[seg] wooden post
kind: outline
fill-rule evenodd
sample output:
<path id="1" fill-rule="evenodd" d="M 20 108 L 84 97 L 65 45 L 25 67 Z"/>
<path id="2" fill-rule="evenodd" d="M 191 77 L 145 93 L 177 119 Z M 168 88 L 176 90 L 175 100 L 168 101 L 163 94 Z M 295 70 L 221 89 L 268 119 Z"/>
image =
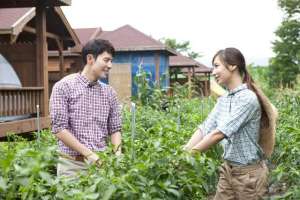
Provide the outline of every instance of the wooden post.
<path id="1" fill-rule="evenodd" d="M 192 73 L 194 79 L 195 77 L 195 67 L 193 66 L 192 69 Z"/>
<path id="2" fill-rule="evenodd" d="M 208 77 L 206 72 L 204 75 L 205 76 L 204 85 L 204 96 L 208 96 L 208 80 L 209 82 Z"/>
<path id="3" fill-rule="evenodd" d="M 155 56 L 155 79 L 159 87 L 160 83 L 160 57 L 158 53 L 156 53 Z"/>
<path id="4" fill-rule="evenodd" d="M 48 116 L 49 114 L 48 96 L 48 52 L 47 48 L 46 29 L 46 7 L 47 6 L 43 5 L 43 1 L 39 1 L 37 2 L 36 11 L 36 29 L 37 31 L 36 36 L 36 40 L 37 50 L 36 48 L 37 56 L 37 78 L 38 86 L 42 86 L 43 90 L 41 98 L 41 106 L 40 104 L 41 111 L 41 115 L 44 116 Z"/>
<path id="5" fill-rule="evenodd" d="M 210 81 L 210 77 L 211 73 L 208 73 L 208 93 L 209 97 L 211 93 Z"/>
<path id="6" fill-rule="evenodd" d="M 59 71 L 60 78 L 64 77 L 65 73 L 64 63 L 63 48 L 63 41 L 61 40 L 56 40 L 59 52 L 59 67 L 60 73 Z"/>
<path id="7" fill-rule="evenodd" d="M 191 96 L 192 90 L 192 83 L 191 79 L 192 79 L 191 71 L 191 67 L 188 67 L 188 91 L 189 95 L 188 93 L 189 100 L 190 99 L 192 95 Z"/>

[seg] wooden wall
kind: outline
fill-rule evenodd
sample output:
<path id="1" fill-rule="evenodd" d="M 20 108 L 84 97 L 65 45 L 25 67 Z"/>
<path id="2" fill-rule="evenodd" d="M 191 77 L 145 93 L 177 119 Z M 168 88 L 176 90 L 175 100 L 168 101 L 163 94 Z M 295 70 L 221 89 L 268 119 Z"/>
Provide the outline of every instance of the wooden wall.
<path id="1" fill-rule="evenodd" d="M 0 43 L 0 52 L 8 61 L 13 67 L 17 74 L 21 82 L 23 87 L 30 87 L 37 86 L 37 82 L 36 55 L 36 45 L 32 43 L 20 43 L 12 44 L 4 43 Z"/>
<path id="2" fill-rule="evenodd" d="M 119 101 L 122 103 L 128 104 L 131 100 L 131 93 L 132 87 L 131 89 L 132 84 L 131 75 L 131 64 L 129 63 L 113 63 L 113 66 L 109 73 L 109 85 L 110 85 L 114 88 L 117 93 Z"/>
<path id="3" fill-rule="evenodd" d="M 51 95 L 52 89 L 55 83 L 61 79 L 59 71 L 59 58 L 57 57 L 50 57 L 48 61 L 48 69 L 49 87 L 49 96 Z M 64 76 L 66 76 L 73 73 L 76 73 L 82 70 L 82 61 L 80 56 L 78 57 L 65 57 L 64 60 L 65 66 L 64 64 L 65 73 L 64 71 Z"/>

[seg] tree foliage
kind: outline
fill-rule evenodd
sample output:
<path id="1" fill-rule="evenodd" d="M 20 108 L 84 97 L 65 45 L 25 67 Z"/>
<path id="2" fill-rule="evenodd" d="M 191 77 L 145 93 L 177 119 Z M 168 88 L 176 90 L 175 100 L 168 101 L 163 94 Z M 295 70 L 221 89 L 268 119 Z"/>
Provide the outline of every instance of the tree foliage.
<path id="1" fill-rule="evenodd" d="M 300 0 L 278 0 L 278 4 L 283 11 L 285 12 L 285 16 L 281 24 L 275 33 L 277 38 L 273 43 L 273 49 L 275 56 L 270 61 L 270 70 L 269 74 L 271 86 L 276 87 L 294 87 L 297 81 L 297 77 L 300 72 L 300 9 Z"/>
<path id="2" fill-rule="evenodd" d="M 197 59 L 197 58 L 201 57 L 200 53 L 192 51 L 190 45 L 191 45 L 190 41 L 187 41 L 179 42 L 175 39 L 171 38 L 164 38 L 160 40 L 166 45 L 166 46 L 179 52 L 180 53 L 193 59 Z"/>
<path id="3" fill-rule="evenodd" d="M 190 43 L 190 41 L 187 41 L 179 42 L 175 39 L 171 38 L 164 38 L 160 40 L 168 47 L 175 50 L 180 53 L 193 59 L 196 59 L 201 57 L 200 53 L 196 52 L 191 50 Z M 177 68 L 170 70 L 170 76 L 171 78 L 176 77 L 181 73 L 181 69 Z"/>

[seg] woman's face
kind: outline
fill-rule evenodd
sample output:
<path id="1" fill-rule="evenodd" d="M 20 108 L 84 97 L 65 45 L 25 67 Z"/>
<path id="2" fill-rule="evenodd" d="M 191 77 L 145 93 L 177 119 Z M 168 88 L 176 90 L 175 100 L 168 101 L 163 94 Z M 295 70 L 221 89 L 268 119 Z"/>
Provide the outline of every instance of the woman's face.
<path id="1" fill-rule="evenodd" d="M 214 76 L 217 83 L 224 86 L 227 86 L 232 76 L 232 72 L 228 70 L 226 66 L 222 63 L 218 55 L 214 60 L 213 63 L 214 66 L 212 74 Z"/>

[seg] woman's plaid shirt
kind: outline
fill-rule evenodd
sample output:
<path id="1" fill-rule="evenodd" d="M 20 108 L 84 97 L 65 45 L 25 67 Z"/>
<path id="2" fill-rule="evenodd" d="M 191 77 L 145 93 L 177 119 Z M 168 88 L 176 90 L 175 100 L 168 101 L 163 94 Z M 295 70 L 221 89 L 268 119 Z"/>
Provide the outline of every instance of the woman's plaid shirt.
<path id="1" fill-rule="evenodd" d="M 208 134 L 217 129 L 225 135 L 225 139 L 221 141 L 224 150 L 223 159 L 238 165 L 246 165 L 261 159 L 262 151 L 258 144 L 260 124 L 261 114 L 261 108 L 257 97 L 255 93 L 247 88 L 247 84 L 243 84 L 219 98 L 214 108 L 211 112 L 208 117 L 199 127 L 204 135 Z"/>

